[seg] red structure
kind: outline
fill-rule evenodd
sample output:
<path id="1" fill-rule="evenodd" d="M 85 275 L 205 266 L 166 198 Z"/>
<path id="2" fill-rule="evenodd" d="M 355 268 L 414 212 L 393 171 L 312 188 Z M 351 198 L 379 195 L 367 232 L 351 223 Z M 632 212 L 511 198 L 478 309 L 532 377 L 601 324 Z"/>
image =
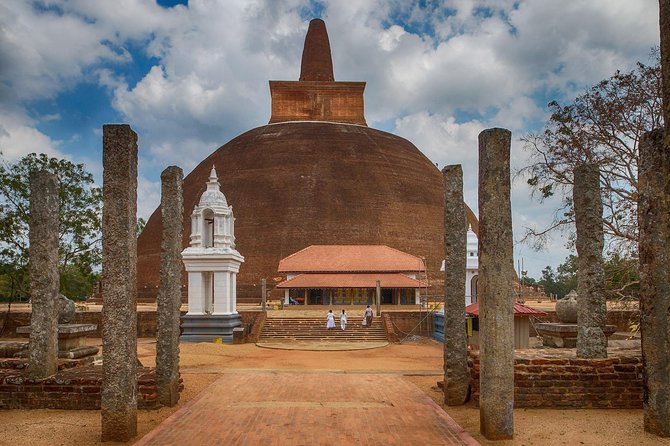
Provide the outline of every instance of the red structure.
<path id="1" fill-rule="evenodd" d="M 300 81 L 271 81 L 272 113 L 270 124 L 253 129 L 235 138 L 215 151 L 198 165 L 184 180 L 184 247 L 188 246 L 190 230 L 190 213 L 203 190 L 212 166 L 216 166 L 222 191 L 235 211 L 236 248 L 246 258 L 237 277 L 238 302 L 261 300 L 260 280 L 276 278 L 278 264 L 281 259 L 310 245 L 340 245 L 345 244 L 386 245 L 425 259 L 429 279 L 438 282 L 443 278 L 439 270 L 443 255 L 443 194 L 442 175 L 433 163 L 410 142 L 397 136 L 367 127 L 363 107 L 364 82 L 337 82 L 332 79 L 332 63 L 325 25 L 322 20 L 312 20 L 306 37 Z M 138 240 L 138 298 L 146 300 L 155 299 L 159 274 L 161 216 L 158 208 L 151 216 Z M 468 208 L 468 220 L 477 233 L 477 219 Z"/>

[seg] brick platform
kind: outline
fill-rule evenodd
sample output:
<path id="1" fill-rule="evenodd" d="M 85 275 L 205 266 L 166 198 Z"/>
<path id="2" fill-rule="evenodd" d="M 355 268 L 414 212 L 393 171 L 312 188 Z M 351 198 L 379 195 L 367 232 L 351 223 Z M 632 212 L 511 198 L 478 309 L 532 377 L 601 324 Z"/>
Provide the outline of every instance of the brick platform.
<path id="1" fill-rule="evenodd" d="M 609 348 L 607 359 L 577 359 L 575 349 L 547 349 L 517 350 L 515 354 L 514 377 L 514 408 L 552 408 L 556 409 L 597 408 L 638 409 L 642 408 L 643 387 L 642 378 L 642 360 L 640 350 Z M 479 396 L 479 352 L 470 352 L 472 397 L 478 404 Z"/>
<path id="2" fill-rule="evenodd" d="M 330 444 L 375 445 L 479 445 L 435 403 L 415 386 L 398 376 L 357 374 L 358 375 L 334 374 L 245 373 L 226 375 L 214 383 L 193 400 L 136 443 L 136 445 L 192 444 L 207 445 L 309 445 Z"/>
<path id="3" fill-rule="evenodd" d="M 55 376 L 42 380 L 28 378 L 25 360 L 2 360 L 0 366 L 0 383 L 0 409 L 46 409 L 85 410 L 99 410 L 101 403 L 102 366 L 77 366 L 77 361 L 59 361 L 59 371 Z M 138 386 L 137 400 L 139 409 L 157 409 L 161 407 L 157 400 L 154 368 L 137 368 Z M 184 388 L 181 384 L 180 390 Z"/>

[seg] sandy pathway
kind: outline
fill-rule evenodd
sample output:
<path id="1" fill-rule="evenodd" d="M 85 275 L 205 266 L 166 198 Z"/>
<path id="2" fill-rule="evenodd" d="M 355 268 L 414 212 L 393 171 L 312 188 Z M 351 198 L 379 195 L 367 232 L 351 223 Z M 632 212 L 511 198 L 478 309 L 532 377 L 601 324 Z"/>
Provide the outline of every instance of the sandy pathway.
<path id="1" fill-rule="evenodd" d="M 440 376 L 442 365 L 442 346 L 432 340 L 415 344 L 393 345 L 373 350 L 323 352 L 291 351 L 258 348 L 254 345 L 181 344 L 181 361 L 185 390 L 178 406 L 174 408 L 138 412 L 138 439 L 225 373 L 244 373 L 244 369 L 258 369 L 289 373 L 293 370 L 317 373 L 324 370 L 343 373 L 402 373 L 440 405 L 443 398 L 435 385 Z M 482 444 L 510 445 L 644 445 L 670 445 L 670 440 L 649 436 L 642 431 L 642 410 L 569 410 L 515 409 L 515 441 L 488 443 L 479 435 L 479 412 L 471 404 L 463 407 L 445 409 L 454 419 Z M 13 411 L 0 411 L 0 444 L 14 446 L 25 444 L 32 446 L 61 445 L 87 445 L 100 444 L 100 416 L 99 411 L 17 410 Z M 144 365 L 154 365 L 155 341 L 148 339 L 140 339 L 137 352 Z"/>

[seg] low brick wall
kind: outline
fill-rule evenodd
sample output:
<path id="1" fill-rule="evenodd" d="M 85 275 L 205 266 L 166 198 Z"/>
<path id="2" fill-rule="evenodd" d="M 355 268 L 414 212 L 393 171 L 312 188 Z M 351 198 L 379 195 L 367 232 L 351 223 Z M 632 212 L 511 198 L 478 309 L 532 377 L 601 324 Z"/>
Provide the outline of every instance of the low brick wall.
<path id="1" fill-rule="evenodd" d="M 608 359 L 581 359 L 576 357 L 575 349 L 537 350 L 517 350 L 515 354 L 514 391 L 514 408 L 642 408 L 643 394 L 642 371 L 643 366 L 640 350 L 623 349 L 608 349 Z M 470 352 L 469 362 L 471 373 L 472 398 L 478 405 L 480 392 L 479 385 L 480 364 L 478 351 Z"/>
<path id="2" fill-rule="evenodd" d="M 75 410 L 99 410 L 101 405 L 102 366 L 90 366 L 63 368 L 53 377 L 42 380 L 31 379 L 27 375 L 27 363 L 18 362 L 11 368 L 0 368 L 0 409 L 52 409 Z M 138 380 L 138 409 L 148 410 L 157 409 L 161 406 L 157 399 L 156 386 L 154 376 L 154 368 L 138 368 L 137 372 Z M 8 361 L 4 361 L 0 366 L 9 366 Z M 180 392 L 184 389 L 180 378 Z"/>

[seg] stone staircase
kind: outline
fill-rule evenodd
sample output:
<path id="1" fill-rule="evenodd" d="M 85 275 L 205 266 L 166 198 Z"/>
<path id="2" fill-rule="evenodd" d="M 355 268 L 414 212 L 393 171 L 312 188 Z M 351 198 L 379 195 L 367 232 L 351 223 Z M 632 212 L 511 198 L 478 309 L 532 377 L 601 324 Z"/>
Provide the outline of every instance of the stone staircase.
<path id="1" fill-rule="evenodd" d="M 362 327 L 361 322 L 362 318 L 351 319 L 344 331 L 340 329 L 339 320 L 336 321 L 336 329 L 326 330 L 326 322 L 324 317 L 274 317 L 266 319 L 259 338 L 259 343 L 275 343 L 296 341 L 301 342 L 386 342 L 387 337 L 380 317 L 374 319 L 371 327 Z"/>

